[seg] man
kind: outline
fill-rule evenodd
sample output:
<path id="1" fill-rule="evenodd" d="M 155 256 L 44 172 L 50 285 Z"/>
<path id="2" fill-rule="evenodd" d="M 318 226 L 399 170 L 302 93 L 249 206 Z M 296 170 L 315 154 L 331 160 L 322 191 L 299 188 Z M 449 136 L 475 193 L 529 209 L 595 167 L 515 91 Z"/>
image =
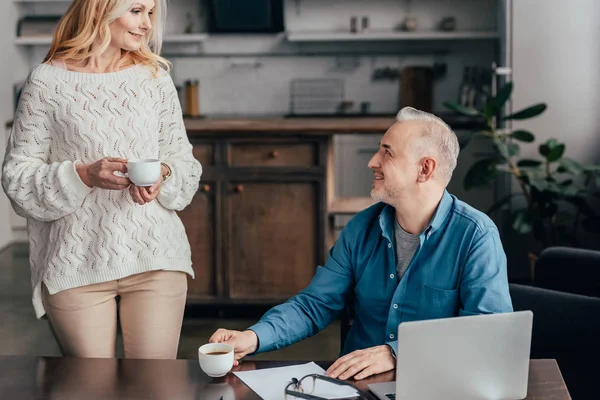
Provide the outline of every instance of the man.
<path id="1" fill-rule="evenodd" d="M 318 268 L 309 286 L 291 299 L 267 312 L 258 323 L 243 332 L 219 329 L 210 337 L 210 342 L 226 342 L 235 346 L 236 361 L 248 354 L 282 348 L 317 333 L 334 320 L 345 307 L 353 305 L 355 316 L 340 358 L 326 371 L 329 376 L 342 379 L 360 379 L 394 369 L 397 346 L 397 327 L 401 322 L 427 319 L 512 311 L 507 279 L 506 260 L 497 228 L 487 216 L 449 194 L 446 190 L 457 162 L 459 147 L 457 137 L 443 121 L 431 114 L 407 107 L 398 112 L 397 120 L 384 135 L 378 151 L 367 165 L 375 172 L 371 195 L 378 203 L 359 213 L 348 223 L 332 249 L 324 266 Z"/>

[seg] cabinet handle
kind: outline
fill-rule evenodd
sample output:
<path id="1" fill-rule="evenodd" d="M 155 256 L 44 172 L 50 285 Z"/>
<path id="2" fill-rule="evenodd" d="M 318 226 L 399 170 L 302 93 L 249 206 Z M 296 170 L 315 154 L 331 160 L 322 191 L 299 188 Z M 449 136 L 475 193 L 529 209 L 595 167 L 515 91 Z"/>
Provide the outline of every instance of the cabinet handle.
<path id="1" fill-rule="evenodd" d="M 244 188 L 244 186 L 240 184 L 239 184 L 234 187 L 234 192 L 238 193 L 243 192 Z"/>
<path id="2" fill-rule="evenodd" d="M 206 193 L 211 191 L 211 186 L 207 184 L 203 185 L 202 184 L 201 191 Z"/>
<path id="3" fill-rule="evenodd" d="M 276 158 L 279 156 L 279 152 L 275 150 L 274 150 L 270 152 L 269 153 L 269 158 L 275 159 Z"/>

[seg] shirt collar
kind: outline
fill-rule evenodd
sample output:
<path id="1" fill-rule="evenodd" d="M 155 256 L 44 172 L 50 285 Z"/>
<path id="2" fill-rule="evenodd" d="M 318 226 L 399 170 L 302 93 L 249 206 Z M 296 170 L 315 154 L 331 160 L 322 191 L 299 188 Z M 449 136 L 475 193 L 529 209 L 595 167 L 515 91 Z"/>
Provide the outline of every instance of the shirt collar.
<path id="1" fill-rule="evenodd" d="M 434 232 L 441 227 L 449 214 L 453 203 L 453 198 L 445 188 L 441 201 L 440 201 L 432 219 L 428 227 L 423 231 L 421 235 L 426 235 L 427 239 Z M 389 205 L 386 205 L 379 214 L 379 222 L 382 233 L 383 236 L 390 241 L 392 237 L 394 230 L 395 208 Z"/>

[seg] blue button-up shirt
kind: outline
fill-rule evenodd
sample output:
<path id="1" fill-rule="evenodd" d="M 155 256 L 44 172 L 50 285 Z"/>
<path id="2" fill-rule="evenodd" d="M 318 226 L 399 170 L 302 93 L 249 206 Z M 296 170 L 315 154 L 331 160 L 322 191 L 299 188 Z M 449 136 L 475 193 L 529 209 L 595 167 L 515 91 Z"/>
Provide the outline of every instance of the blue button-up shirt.
<path id="1" fill-rule="evenodd" d="M 393 244 L 395 209 L 383 203 L 378 203 L 359 213 L 348 223 L 330 252 L 325 266 L 319 266 L 310 284 L 301 292 L 286 302 L 273 308 L 264 315 L 258 323 L 249 328 L 255 332 L 259 340 L 258 353 L 281 348 L 318 333 L 333 321 L 348 304 L 354 304 L 354 321 L 341 354 L 388 343 L 396 353 L 398 325 L 403 322 L 448 317 L 491 313 L 512 312 L 512 306 L 508 286 L 506 259 L 497 227 L 489 217 L 445 191 L 429 226 L 420 235 L 420 244 L 402 279 L 398 282 L 396 275 L 396 258 Z"/>

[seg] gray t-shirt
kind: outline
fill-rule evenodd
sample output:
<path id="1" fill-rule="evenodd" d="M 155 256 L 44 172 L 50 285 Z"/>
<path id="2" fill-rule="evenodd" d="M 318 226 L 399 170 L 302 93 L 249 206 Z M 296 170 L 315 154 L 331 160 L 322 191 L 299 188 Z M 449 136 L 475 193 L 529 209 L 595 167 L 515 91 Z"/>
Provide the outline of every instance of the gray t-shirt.
<path id="1" fill-rule="evenodd" d="M 395 240 L 396 260 L 396 267 L 398 280 L 402 279 L 420 243 L 419 234 L 415 235 L 408 233 L 402 229 L 397 220 L 395 218 L 394 230 L 395 234 L 394 236 Z"/>

